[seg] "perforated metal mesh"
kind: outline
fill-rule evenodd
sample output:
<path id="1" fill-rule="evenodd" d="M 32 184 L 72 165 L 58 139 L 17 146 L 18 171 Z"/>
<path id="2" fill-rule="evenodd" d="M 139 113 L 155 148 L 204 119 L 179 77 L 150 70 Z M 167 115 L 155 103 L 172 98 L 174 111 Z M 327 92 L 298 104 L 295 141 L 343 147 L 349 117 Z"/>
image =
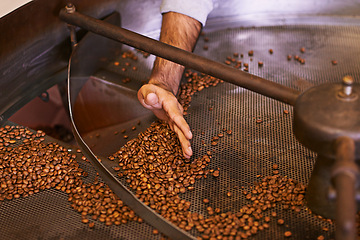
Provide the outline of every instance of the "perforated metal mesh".
<path id="1" fill-rule="evenodd" d="M 206 215 L 202 199 L 206 198 L 210 200 L 212 206 L 220 208 L 223 212 L 230 211 L 236 212 L 249 202 L 241 192 L 241 188 L 252 186 L 263 177 L 272 175 L 272 164 L 279 164 L 279 174 L 296 180 L 304 184 L 308 183 L 316 156 L 297 142 L 292 133 L 292 107 L 267 98 L 227 83 L 223 83 L 214 88 L 209 88 L 195 94 L 186 117 L 195 135 L 192 144 L 195 158 L 209 151 L 213 152 L 210 168 L 220 169 L 220 176 L 216 179 L 210 178 L 198 180 L 195 185 L 195 190 L 180 196 L 192 202 L 191 210 Z M 207 33 L 199 39 L 195 53 L 202 55 L 217 61 L 223 61 L 234 53 L 244 54 L 237 59 L 249 64 L 249 72 L 262 77 L 302 91 L 314 85 L 326 82 L 338 82 L 345 74 L 350 74 L 358 81 L 360 73 L 358 64 L 360 59 L 360 28 L 356 26 L 284 26 L 282 27 L 242 28 L 222 30 Z M 94 230 L 81 223 L 81 216 L 71 208 L 67 200 L 67 194 L 53 190 L 48 190 L 29 197 L 0 202 L 0 222 L 2 239 L 158 239 L 151 232 L 152 228 L 148 224 L 130 223 L 125 225 L 108 227 L 96 220 Z M 334 225 L 317 218 L 305 209 L 298 213 L 288 210 L 283 210 L 277 209 L 278 216 L 285 220 L 285 224 L 279 227 L 274 220 L 270 222 L 270 228 L 256 234 L 252 239 L 284 239 L 284 231 L 292 231 L 292 239 L 315 239 L 321 234 L 327 239 L 334 238 Z M 216 146 L 211 146 L 211 138 L 225 129 L 232 129 L 232 135 L 225 135 Z M 288 54 L 301 56 L 306 61 L 303 65 L 293 59 L 287 60 Z M 82 162 L 82 167 L 89 172 L 89 179 L 95 176 L 90 165 Z M 247 54 L 251 49 L 255 52 L 251 58 Z M 257 61 L 261 61 L 265 64 L 260 68 Z M 132 79 L 143 81 L 142 77 L 137 79 L 135 74 Z M 305 53 L 300 52 L 300 47 L 305 47 Z M 332 65 L 331 60 L 337 60 L 337 65 Z M 134 120 L 129 126 L 135 125 L 138 120 Z M 232 192 L 232 197 L 227 196 L 227 192 Z M 193 229 L 194 236 L 200 235 Z M 209 38 L 208 42 L 204 42 L 204 37 Z M 269 54 L 269 49 L 273 49 L 273 54 Z M 209 50 L 203 50 L 206 44 Z M 101 141 L 107 140 L 102 137 Z"/>

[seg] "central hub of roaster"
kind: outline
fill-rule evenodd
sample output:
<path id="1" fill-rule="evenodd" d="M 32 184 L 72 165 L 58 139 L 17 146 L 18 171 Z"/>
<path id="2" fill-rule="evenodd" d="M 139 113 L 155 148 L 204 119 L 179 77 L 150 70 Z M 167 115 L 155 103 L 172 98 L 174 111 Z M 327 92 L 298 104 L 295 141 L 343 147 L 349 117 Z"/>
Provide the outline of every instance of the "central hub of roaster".
<path id="1" fill-rule="evenodd" d="M 332 84 L 325 84 L 314 87 L 301 94 L 296 101 L 294 108 L 294 131 L 295 135 L 300 142 L 308 148 L 318 153 L 317 161 L 316 161 L 308 187 L 306 195 L 308 206 L 313 212 L 327 218 L 335 219 L 335 201 L 328 198 L 332 188 L 331 180 L 333 176 L 336 156 L 335 149 L 335 141 L 341 137 L 347 137 L 352 139 L 355 144 L 355 159 L 356 165 L 359 165 L 360 153 L 360 84 L 356 84 L 350 76 L 345 76 L 342 83 Z M 358 211 L 360 206 L 358 205 Z"/>

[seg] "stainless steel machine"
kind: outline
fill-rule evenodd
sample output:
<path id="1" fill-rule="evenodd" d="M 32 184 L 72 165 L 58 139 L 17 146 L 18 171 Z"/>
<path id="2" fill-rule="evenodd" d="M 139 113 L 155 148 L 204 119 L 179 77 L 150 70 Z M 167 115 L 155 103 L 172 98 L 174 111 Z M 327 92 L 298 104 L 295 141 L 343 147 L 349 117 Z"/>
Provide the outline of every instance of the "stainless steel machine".
<path id="1" fill-rule="evenodd" d="M 200 58 L 156 45 L 146 45 L 148 40 L 134 39 L 130 32 L 109 36 L 108 31 L 122 30 L 97 23 L 77 13 L 62 11 L 61 18 L 72 25 L 73 32 L 81 39 L 86 29 L 109 38 L 88 35 L 78 42 L 83 51 L 78 51 L 74 65 L 84 77 L 74 96 L 78 95 L 74 107 L 75 120 L 85 141 L 98 156 L 106 157 L 117 151 L 128 140 L 113 134 L 114 130 L 127 129 L 141 119 L 142 125 L 130 135 L 130 139 L 146 128 L 155 118 L 137 104 L 136 91 L 149 74 L 153 57 L 141 59 L 141 53 L 131 47 L 116 43 L 110 38 L 183 64 L 190 68 L 224 79 L 227 83 L 200 92 L 193 97 L 186 119 L 194 130 L 195 136 L 193 142 L 195 156 L 212 150 L 212 167 L 222 169 L 221 180 L 205 180 L 196 185 L 196 191 L 182 196 L 192 202 L 192 212 L 202 212 L 202 199 L 206 198 L 225 211 L 237 211 L 248 201 L 238 188 L 251 186 L 262 176 L 270 175 L 274 164 L 279 165 L 280 174 L 308 185 L 306 194 L 307 206 L 299 213 L 279 209 L 278 215 L 286 221 L 286 225 L 270 224 L 270 229 L 259 232 L 253 239 L 282 239 L 285 231 L 290 231 L 294 239 L 334 239 L 352 239 L 357 233 L 356 224 L 359 145 L 359 107 L 358 60 L 359 20 L 357 14 L 358 4 L 351 1 L 323 2 L 306 1 L 289 3 L 284 1 L 253 3 L 249 1 L 217 1 L 194 52 Z M 66 3 L 50 6 L 54 11 L 45 11 L 43 1 L 34 1 L 0 20 L 0 30 L 7 33 L 1 40 L 2 57 L 1 114 L 3 124 L 26 103 L 55 84 L 62 85 L 67 76 L 67 62 L 71 51 L 70 31 L 57 15 Z M 156 239 L 160 237 L 151 233 L 152 222 L 108 227 L 97 221 L 95 229 L 90 229 L 79 221 L 79 215 L 68 206 L 66 194 L 48 190 L 26 198 L 1 202 L 1 219 L 6 239 L 38 238 L 91 239 Z M 88 4 L 74 1 L 77 11 L 96 18 L 102 18 L 117 10 L 120 14 L 121 24 L 115 16 L 110 23 L 157 39 L 161 17 L 158 12 L 159 1 L 116 1 Z M 113 62 L 122 62 L 121 51 L 131 50 L 138 54 L 137 71 L 127 72 L 115 67 Z M 219 63 L 235 53 L 242 53 L 241 61 L 248 64 L 248 74 Z M 215 133 L 224 128 L 233 130 L 233 136 L 216 146 L 206 145 Z M 10 31 L 11 22 L 25 31 Z M 94 176 L 96 171 L 90 165 L 86 165 L 90 176 Z M 36 12 L 40 13 L 29 22 L 26 16 Z M 336 231 L 334 223 L 323 218 L 336 218 Z M 118 79 L 131 78 L 130 85 Z M 232 198 L 225 197 L 228 191 L 235 192 Z M 194 230 L 190 234 L 195 237 L 201 235 Z M 27 31 L 29 38 L 18 37 Z M 297 61 L 293 56 L 300 57 L 305 62 Z"/>

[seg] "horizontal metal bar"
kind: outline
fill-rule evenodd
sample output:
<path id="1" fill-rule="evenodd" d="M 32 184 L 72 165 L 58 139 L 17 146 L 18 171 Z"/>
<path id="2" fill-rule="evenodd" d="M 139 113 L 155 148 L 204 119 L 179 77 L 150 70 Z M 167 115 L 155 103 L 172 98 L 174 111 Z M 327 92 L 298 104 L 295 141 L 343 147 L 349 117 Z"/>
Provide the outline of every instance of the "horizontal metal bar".
<path id="1" fill-rule="evenodd" d="M 234 68 L 222 63 L 216 62 L 192 53 L 158 41 L 141 35 L 136 33 L 77 12 L 68 13 L 65 9 L 62 9 L 59 14 L 61 19 L 70 24 L 83 28 L 87 30 L 114 40 L 174 62 L 225 81 L 250 90 L 285 103 L 292 105 L 294 105 L 296 100 L 300 93 L 300 92 L 282 85 L 276 83 Z"/>

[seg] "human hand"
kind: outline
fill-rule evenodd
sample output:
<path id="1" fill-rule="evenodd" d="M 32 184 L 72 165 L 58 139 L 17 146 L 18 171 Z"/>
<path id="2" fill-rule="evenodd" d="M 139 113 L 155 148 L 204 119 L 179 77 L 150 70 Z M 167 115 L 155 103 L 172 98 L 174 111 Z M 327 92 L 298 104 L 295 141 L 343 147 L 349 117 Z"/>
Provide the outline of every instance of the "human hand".
<path id="1" fill-rule="evenodd" d="M 172 92 L 165 89 L 159 86 L 152 84 L 146 84 L 142 86 L 138 92 L 138 98 L 141 104 L 146 108 L 152 111 L 159 119 L 167 122 L 172 130 L 176 133 L 180 141 L 183 152 L 184 157 L 190 158 L 193 152 L 192 151 L 190 143 L 190 139 L 192 138 L 192 134 L 189 126 L 185 120 L 183 116 L 183 109 L 182 107 Z"/>

